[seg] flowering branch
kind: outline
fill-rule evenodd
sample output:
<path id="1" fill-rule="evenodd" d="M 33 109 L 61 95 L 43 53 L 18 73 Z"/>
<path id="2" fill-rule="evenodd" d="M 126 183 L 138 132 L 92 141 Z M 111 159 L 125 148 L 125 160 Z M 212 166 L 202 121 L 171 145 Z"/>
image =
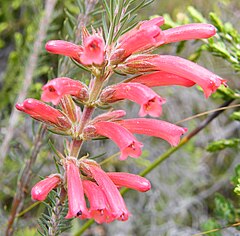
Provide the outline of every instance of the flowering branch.
<path id="1" fill-rule="evenodd" d="M 180 141 L 180 137 L 187 132 L 187 129 L 168 122 L 157 119 L 162 113 L 162 105 L 167 101 L 150 88 L 155 86 L 178 85 L 190 87 L 196 84 L 202 87 L 204 93 L 207 98 L 222 84 L 226 86 L 226 81 L 208 70 L 188 60 L 174 56 L 153 54 L 152 51 L 162 45 L 178 41 L 194 39 L 208 38 L 214 35 L 217 30 L 210 24 L 201 24 L 187 25 L 170 30 L 164 30 L 160 28 L 164 23 L 163 17 L 158 17 L 151 20 L 139 22 L 137 26 L 119 36 L 118 32 L 125 19 L 125 12 L 131 2 L 119 1 L 115 4 L 112 0 L 107 12 L 112 20 L 105 38 L 101 29 L 92 29 L 91 33 L 83 26 L 82 31 L 82 41 L 81 45 L 61 40 L 52 40 L 46 43 L 45 47 L 48 52 L 69 57 L 79 66 L 87 69 L 92 75 L 88 86 L 81 82 L 70 78 L 64 77 L 55 78 L 43 86 L 41 100 L 27 99 L 21 104 L 16 105 L 17 109 L 29 115 L 34 119 L 46 124 L 49 130 L 57 134 L 68 136 L 66 149 L 65 153 L 59 155 L 63 172 L 47 176 L 33 187 L 31 193 L 33 200 L 44 201 L 54 188 L 59 188 L 67 193 L 68 203 L 68 212 L 65 218 L 91 219 L 99 223 L 109 223 L 116 220 L 123 221 L 128 220 L 130 214 L 120 193 L 119 187 L 129 187 L 138 191 L 143 192 L 150 190 L 151 186 L 149 181 L 143 177 L 127 173 L 106 173 L 97 162 L 86 156 L 79 158 L 80 151 L 83 143 L 97 138 L 104 137 L 111 139 L 120 149 L 120 160 L 125 160 L 129 157 L 137 158 L 141 155 L 143 144 L 136 139 L 134 134 L 140 134 L 157 137 L 165 140 L 175 147 L 170 149 L 155 161 L 141 174 L 145 175 L 157 166 L 187 142 L 209 123 L 215 116 Z M 126 112 L 122 110 L 111 110 L 94 117 L 94 111 L 126 99 L 136 103 L 140 106 L 139 116 L 143 117 L 149 115 L 155 119 L 144 118 L 124 119 Z M 133 80 L 129 79 L 113 85 L 110 78 L 115 72 L 121 74 L 134 75 Z M 49 102 L 57 107 L 53 107 L 43 102 Z M 142 1 L 143 5 L 152 1 Z M 89 205 L 85 202 L 87 197 Z M 155 81 L 156 77 L 161 77 Z"/>
<path id="2" fill-rule="evenodd" d="M 210 123 L 221 114 L 224 110 L 228 108 L 230 104 L 235 100 L 233 99 L 230 100 L 225 102 L 217 109 L 203 121 L 201 122 L 199 126 L 194 129 L 193 131 L 183 138 L 177 146 L 169 149 L 160 156 L 146 168 L 141 172 L 140 171 L 139 175 L 144 177 L 157 167 L 164 161 L 169 158 L 172 154 L 176 152 L 182 147 L 186 144 L 202 130 Z M 89 228 L 94 222 L 94 220 L 88 220 L 79 230 L 74 236 L 79 236 Z M 128 188 L 123 188 L 121 192 L 122 195 L 126 194 L 130 189 Z"/>

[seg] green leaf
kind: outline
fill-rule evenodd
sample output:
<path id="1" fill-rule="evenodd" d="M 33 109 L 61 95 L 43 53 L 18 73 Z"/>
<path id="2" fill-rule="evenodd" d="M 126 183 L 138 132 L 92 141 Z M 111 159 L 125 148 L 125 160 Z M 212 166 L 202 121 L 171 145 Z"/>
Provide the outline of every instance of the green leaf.
<path id="1" fill-rule="evenodd" d="M 237 112 L 233 112 L 230 117 L 231 119 L 235 120 L 240 121 L 240 111 L 235 111 Z"/>
<path id="2" fill-rule="evenodd" d="M 190 15 L 193 19 L 195 22 L 203 23 L 207 23 L 206 19 L 205 19 L 201 13 L 195 8 L 191 6 L 190 5 L 187 9 Z"/>
<path id="3" fill-rule="evenodd" d="M 225 31 L 224 30 L 224 26 L 222 21 L 221 20 L 215 13 L 211 12 L 209 15 L 210 19 L 216 28 L 221 32 Z"/>
<path id="4" fill-rule="evenodd" d="M 218 193 L 217 192 L 215 199 L 214 198 L 215 206 L 215 213 L 220 219 L 225 220 L 229 223 L 234 223 L 235 221 L 235 209 L 232 203 L 222 195 Z"/>
<path id="5" fill-rule="evenodd" d="M 233 139 L 224 139 L 216 141 L 213 142 L 208 145 L 206 149 L 210 152 L 214 152 L 222 150 L 226 148 L 235 148 L 239 147 L 240 143 L 240 139 L 236 138 L 231 138 Z"/>
<path id="6" fill-rule="evenodd" d="M 210 219 L 208 220 L 201 225 L 201 229 L 204 233 L 204 231 L 208 231 L 216 229 L 221 228 L 220 224 L 218 224 L 216 220 L 212 219 Z M 222 235 L 219 231 L 217 232 L 213 232 L 206 234 L 209 236 L 222 236 Z"/>

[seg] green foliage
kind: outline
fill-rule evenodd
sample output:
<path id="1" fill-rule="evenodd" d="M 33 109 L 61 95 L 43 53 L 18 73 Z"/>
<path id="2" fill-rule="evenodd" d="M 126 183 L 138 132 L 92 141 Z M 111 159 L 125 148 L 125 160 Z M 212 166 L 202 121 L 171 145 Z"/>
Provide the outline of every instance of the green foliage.
<path id="1" fill-rule="evenodd" d="M 217 229 L 221 227 L 217 221 L 213 219 L 210 219 L 208 220 L 201 225 L 201 230 L 204 231 L 208 231 Z M 209 236 L 221 236 L 223 235 L 219 232 L 212 232 L 207 234 Z"/>
<path id="2" fill-rule="evenodd" d="M 235 111 L 237 112 L 233 112 L 230 117 L 232 119 L 238 121 L 240 121 L 240 111 Z"/>
<path id="3" fill-rule="evenodd" d="M 214 200 L 215 204 L 215 213 L 218 218 L 225 221 L 230 223 L 234 223 L 236 220 L 237 213 L 235 208 L 231 201 L 227 199 L 222 195 L 218 193 L 215 198 Z"/>
<path id="4" fill-rule="evenodd" d="M 39 225 L 42 229 L 38 231 L 42 236 L 54 235 L 55 236 L 59 235 L 63 232 L 66 231 L 71 228 L 71 219 L 64 219 L 67 214 L 68 209 L 67 206 L 67 202 L 63 203 L 61 201 L 61 192 L 59 191 L 51 191 L 51 193 L 49 194 L 45 204 L 46 208 L 45 209 L 45 213 L 42 213 L 42 214 L 38 221 Z"/>
<path id="5" fill-rule="evenodd" d="M 216 141 L 213 142 L 208 145 L 206 149 L 210 152 L 214 152 L 222 150 L 226 148 L 238 148 L 240 144 L 240 139 L 236 138 L 231 138 L 233 139 L 224 139 Z"/>

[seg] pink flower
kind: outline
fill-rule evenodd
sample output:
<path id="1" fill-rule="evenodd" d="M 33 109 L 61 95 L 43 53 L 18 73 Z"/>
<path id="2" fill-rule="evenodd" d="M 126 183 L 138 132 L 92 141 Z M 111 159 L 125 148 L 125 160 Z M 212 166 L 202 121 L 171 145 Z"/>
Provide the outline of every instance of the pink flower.
<path id="1" fill-rule="evenodd" d="M 19 110 L 28 114 L 33 118 L 42 122 L 55 126 L 60 129 L 63 130 L 67 130 L 71 128 L 71 124 L 67 117 L 57 109 L 53 108 L 42 102 L 35 99 L 33 99 L 29 98 L 24 101 L 23 104 L 16 104 L 16 108 Z"/>
<path id="2" fill-rule="evenodd" d="M 180 26 L 166 30 L 163 31 L 165 42 L 165 44 L 175 42 L 186 40 L 197 39 L 202 39 L 209 38 L 215 35 L 216 31 L 216 29 L 213 25 L 209 24 L 197 23 L 192 23 L 194 24 L 189 24 Z"/>
<path id="3" fill-rule="evenodd" d="M 161 29 L 158 27 L 164 23 L 164 19 L 161 17 L 160 17 L 141 23 L 136 27 L 119 38 L 115 53 L 116 53 L 122 58 L 119 60 L 124 60 L 124 59 L 132 54 L 137 52 L 141 52 L 158 46 L 164 43 L 164 36 Z M 111 58 L 115 58 L 114 53 Z M 119 51 L 120 51 L 122 55 L 119 55 Z"/>
<path id="4" fill-rule="evenodd" d="M 135 158 L 139 157 L 141 154 L 141 148 L 143 145 L 139 142 L 136 139 L 127 129 L 115 123 L 106 121 L 102 121 L 100 122 L 94 123 L 94 126 L 98 135 L 106 136 L 107 137 L 114 141 L 119 147 L 121 151 L 120 160 L 124 160 L 129 156 Z"/>
<path id="5" fill-rule="evenodd" d="M 130 174 L 131 173 L 117 172 L 108 172 L 107 174 L 109 178 L 113 181 L 114 184 L 120 187 L 125 187 L 137 190 L 138 191 L 145 192 L 151 189 L 151 185 L 149 181 L 145 178 L 138 175 Z"/>
<path id="6" fill-rule="evenodd" d="M 139 104 L 141 107 L 139 112 L 139 116 L 144 116 L 148 114 L 154 117 L 157 117 L 161 115 L 162 109 L 162 104 L 164 104 L 166 100 L 162 98 L 152 90 L 146 86 L 139 83 L 121 83 L 116 85 L 108 87 L 102 92 L 100 99 L 101 102 L 105 103 L 109 103 L 124 99 L 128 99 Z"/>
<path id="7" fill-rule="evenodd" d="M 181 135 L 183 135 L 188 130 L 185 128 L 183 128 L 165 121 L 157 120 L 153 119 L 137 118 L 135 119 L 129 119 L 118 121 L 118 123 L 130 131 L 130 132 L 138 134 L 144 134 L 149 136 L 153 136 L 161 138 L 169 142 L 172 146 L 176 146 L 179 143 Z"/>
<path id="8" fill-rule="evenodd" d="M 192 81 L 199 85 L 203 90 L 206 97 L 208 97 L 214 92 L 215 92 L 220 85 L 223 84 L 225 85 L 226 80 L 223 79 L 213 73 L 202 67 L 197 64 L 182 58 L 176 56 L 164 55 L 153 55 L 141 54 L 143 55 L 138 55 L 130 58 L 126 60 L 125 64 L 120 67 L 123 71 L 127 71 L 131 73 L 149 72 L 158 70 L 168 72 Z"/>
<path id="9" fill-rule="evenodd" d="M 176 85 L 188 87 L 195 85 L 195 82 L 192 81 L 179 76 L 174 74 L 163 71 L 157 71 L 159 72 L 155 72 L 138 76 L 130 80 L 131 84 L 133 82 L 140 83 L 144 85 L 149 87 L 162 86 Z"/>
<path id="10" fill-rule="evenodd" d="M 35 200 L 40 201 L 44 201 L 49 193 L 61 183 L 61 177 L 58 175 L 51 175 L 42 180 L 35 185 L 34 186 L 31 191 L 32 199 Z"/>
<path id="11" fill-rule="evenodd" d="M 108 203 L 110 211 L 111 211 L 111 215 L 110 219 L 112 217 L 119 220 L 124 221 L 128 220 L 129 213 L 127 209 L 123 199 L 119 191 L 115 185 L 105 172 L 99 167 L 95 164 L 91 164 L 83 163 L 85 164 L 95 180 L 97 184 L 104 194 Z"/>
<path id="12" fill-rule="evenodd" d="M 96 34 L 92 35 L 91 35 L 85 38 L 83 44 L 84 42 L 83 52 L 80 57 L 82 64 L 87 65 L 95 64 L 96 65 L 101 65 L 104 61 L 104 53 L 105 55 L 104 48 L 105 46 L 103 38 L 99 36 Z"/>
<path id="13" fill-rule="evenodd" d="M 90 210 L 89 208 L 90 217 L 94 219 L 97 223 L 101 224 L 107 222 L 105 223 L 109 223 L 113 221 L 114 219 L 111 214 L 111 211 L 108 205 L 107 199 L 106 199 L 105 195 L 100 186 L 93 182 L 88 180 L 84 180 L 83 182 L 84 192 L 87 197 L 90 204 Z"/>
<path id="14" fill-rule="evenodd" d="M 55 105 L 56 105 L 60 102 L 61 98 L 65 95 L 71 95 L 79 99 L 80 100 L 84 101 L 88 100 L 88 94 L 87 87 L 79 81 L 74 80 L 66 77 L 60 77 L 62 78 L 57 78 L 50 81 L 45 85 L 42 88 L 43 92 L 41 98 L 43 101 L 47 102 L 51 102 Z"/>
<path id="15" fill-rule="evenodd" d="M 80 58 L 79 60 L 80 55 L 83 51 L 83 47 L 66 41 L 60 40 L 51 40 L 46 43 L 45 47 L 47 51 L 54 54 L 58 54 L 70 57 L 74 59 L 79 62 L 80 62 Z"/>
<path id="16" fill-rule="evenodd" d="M 66 173 L 67 185 L 67 189 L 68 199 L 69 209 L 66 218 L 69 218 L 78 217 L 82 219 L 87 218 L 89 218 L 89 215 L 84 196 L 82 181 L 80 177 L 79 169 L 75 162 L 71 160 L 68 160 L 65 165 Z"/>

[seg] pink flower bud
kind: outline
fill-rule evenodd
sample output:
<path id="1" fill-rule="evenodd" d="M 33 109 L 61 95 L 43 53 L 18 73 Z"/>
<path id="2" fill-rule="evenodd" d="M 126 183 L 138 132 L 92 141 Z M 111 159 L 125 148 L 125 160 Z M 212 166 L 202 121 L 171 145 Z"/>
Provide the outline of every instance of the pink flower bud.
<path id="1" fill-rule="evenodd" d="M 177 146 L 180 140 L 181 135 L 183 135 L 186 131 L 187 133 L 187 128 L 183 128 L 165 121 L 152 119 L 138 118 L 134 119 L 129 119 L 118 121 L 118 123 L 130 131 L 130 132 L 138 134 L 144 134 L 149 136 L 153 136 L 161 138 L 167 141 L 173 146 Z"/>
<path id="2" fill-rule="evenodd" d="M 176 75 L 174 74 L 163 71 L 157 71 L 159 72 L 155 72 L 138 76 L 130 80 L 131 84 L 133 82 L 140 83 L 144 85 L 149 87 L 162 86 L 176 85 L 188 87 L 195 85 L 195 82 L 192 81 Z"/>
<path id="3" fill-rule="evenodd" d="M 33 118 L 42 122 L 55 126 L 60 129 L 63 130 L 67 130 L 71 128 L 71 124 L 67 117 L 57 109 L 53 108 L 42 102 L 35 99 L 33 99 L 29 98 L 24 101 L 23 104 L 16 104 L 16 108 L 21 111 L 24 112 L 29 115 Z"/>
<path id="4" fill-rule="evenodd" d="M 104 60 L 104 53 L 105 55 L 104 49 L 105 45 L 104 43 L 104 39 L 96 34 L 88 36 L 84 40 L 84 45 L 83 52 L 80 57 L 81 63 L 85 65 L 90 65 L 92 64 L 99 65 L 103 64 Z"/>
<path id="5" fill-rule="evenodd" d="M 50 191 L 57 187 L 61 182 L 61 177 L 58 175 L 51 175 L 42 180 L 35 185 L 34 186 L 31 191 L 32 199 L 35 200 L 40 201 L 44 201 L 49 193 L 50 193 Z"/>
<path id="6" fill-rule="evenodd" d="M 42 88 L 43 92 L 41 98 L 43 101 L 47 102 L 51 102 L 55 105 L 56 105 L 60 102 L 61 98 L 65 95 L 71 95 L 82 101 L 84 101 L 88 100 L 88 93 L 87 88 L 84 84 L 79 81 L 74 80 L 66 77 L 60 77 L 62 78 L 57 78 L 50 81 L 45 85 Z"/>
<path id="7" fill-rule="evenodd" d="M 120 221 L 125 221 L 128 219 L 129 213 L 127 209 L 123 199 L 117 188 L 112 181 L 108 176 L 101 168 L 96 165 L 90 164 L 86 164 L 93 177 L 100 188 L 104 194 L 108 203 L 111 212 L 111 216 L 115 219 L 122 220 Z"/>
<path id="8" fill-rule="evenodd" d="M 215 35 L 216 31 L 216 29 L 213 25 L 209 24 L 197 23 L 192 23 L 194 24 L 189 24 L 180 26 L 163 31 L 165 38 L 165 44 L 169 43 L 182 41 L 185 40 L 198 39 L 202 39 L 209 38 Z"/>
<path id="9" fill-rule="evenodd" d="M 113 140 L 119 147 L 121 151 L 120 160 L 124 160 L 129 156 L 135 158 L 139 157 L 141 154 L 141 148 L 143 145 L 139 142 L 136 139 L 128 130 L 118 124 L 111 122 L 106 121 L 102 121 L 94 124 L 94 126 L 96 129 L 96 133 L 103 136 L 107 137 Z"/>
<path id="10" fill-rule="evenodd" d="M 137 190 L 138 191 L 145 192 L 151 189 L 151 185 L 149 181 L 145 178 L 138 175 L 130 174 L 131 173 L 117 172 L 108 172 L 107 174 L 113 182 L 116 185 L 120 187 L 125 187 Z"/>
<path id="11" fill-rule="evenodd" d="M 103 191 L 102 192 L 102 188 L 92 181 L 86 180 L 83 181 L 84 192 L 87 197 L 90 204 L 90 210 L 89 208 L 90 217 L 94 219 L 96 222 L 100 224 L 105 223 L 109 223 L 115 220 L 112 216 L 110 208 L 109 208 L 107 200 Z"/>
<path id="12" fill-rule="evenodd" d="M 101 121 L 113 121 L 118 119 L 121 118 L 126 115 L 126 112 L 123 110 L 114 110 L 116 111 L 112 111 L 105 113 L 104 113 L 94 118 L 91 122 L 92 123 L 98 122 Z"/>
<path id="13" fill-rule="evenodd" d="M 67 182 L 67 189 L 68 199 L 69 209 L 66 217 L 67 219 L 69 218 L 78 217 L 82 219 L 89 218 L 89 215 L 84 196 L 82 181 L 80 177 L 79 169 L 77 165 L 72 160 L 68 160 L 65 165 Z"/>
<path id="14" fill-rule="evenodd" d="M 54 54 L 58 54 L 70 57 L 76 60 L 76 61 L 80 61 L 79 57 L 80 55 L 83 51 L 83 47 L 66 41 L 60 40 L 51 40 L 46 43 L 45 47 L 47 51 Z"/>
<path id="15" fill-rule="evenodd" d="M 121 83 L 116 85 L 108 87 L 103 91 L 100 97 L 100 101 L 104 103 L 111 103 L 120 100 L 124 99 L 128 99 L 134 102 L 135 102 L 141 106 L 139 113 L 140 116 L 144 116 L 148 114 L 154 117 L 157 117 L 161 115 L 162 109 L 162 104 L 164 104 L 166 100 L 162 98 L 151 89 L 146 86 L 139 83 Z"/>

